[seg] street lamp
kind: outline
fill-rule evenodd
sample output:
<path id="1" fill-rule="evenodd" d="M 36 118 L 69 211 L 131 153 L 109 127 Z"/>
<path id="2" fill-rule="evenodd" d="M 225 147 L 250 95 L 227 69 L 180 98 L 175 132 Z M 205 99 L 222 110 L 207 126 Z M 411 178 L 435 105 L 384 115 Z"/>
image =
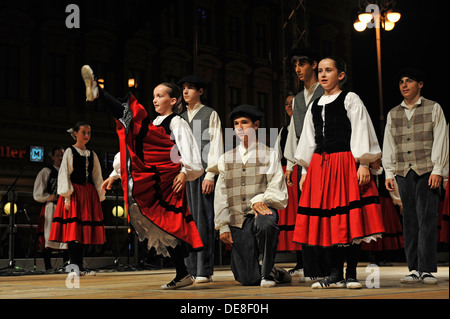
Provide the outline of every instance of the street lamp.
<path id="1" fill-rule="evenodd" d="M 374 4 L 368 4 L 364 13 L 358 15 L 359 20 L 354 23 L 355 31 L 362 32 L 368 28 L 375 28 L 376 34 L 377 55 L 379 90 L 379 95 L 380 127 L 380 134 L 383 134 L 384 130 L 384 110 L 383 101 L 382 78 L 381 55 L 381 27 L 386 31 L 390 31 L 394 29 L 395 23 L 399 21 L 401 17 L 400 13 L 392 11 L 392 8 L 396 2 L 387 0 L 388 1 L 378 1 Z"/>

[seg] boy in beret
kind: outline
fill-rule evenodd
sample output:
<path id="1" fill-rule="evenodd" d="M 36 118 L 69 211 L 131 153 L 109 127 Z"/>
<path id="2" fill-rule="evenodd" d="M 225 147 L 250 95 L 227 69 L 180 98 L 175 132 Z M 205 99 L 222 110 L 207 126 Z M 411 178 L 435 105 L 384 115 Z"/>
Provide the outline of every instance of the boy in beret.
<path id="1" fill-rule="evenodd" d="M 197 227 L 204 246 L 203 250 L 198 252 L 190 252 L 185 261 L 190 274 L 194 277 L 196 283 L 207 283 L 212 281 L 213 270 L 214 266 L 214 238 L 215 234 L 214 225 L 214 198 L 215 178 L 218 173 L 217 166 L 219 156 L 223 154 L 223 140 L 221 122 L 218 113 L 213 109 L 207 106 L 203 105 L 201 99 L 206 89 L 207 85 L 204 79 L 196 75 L 190 75 L 181 79 L 178 83 L 182 88 L 184 101 L 187 106 L 187 110 L 180 115 L 188 122 L 193 133 L 202 156 L 202 164 L 205 171 L 204 175 L 193 181 L 188 181 L 186 190 L 188 199 L 188 204 Z"/>
<path id="2" fill-rule="evenodd" d="M 291 282 L 291 277 L 285 270 L 274 267 L 279 232 L 277 211 L 285 208 L 288 202 L 287 191 L 282 166 L 277 152 L 258 141 L 257 134 L 262 114 L 255 106 L 247 105 L 240 105 L 229 114 L 233 123 L 235 132 L 240 142 L 237 147 L 221 156 L 218 163 L 219 177 L 216 185 L 214 206 L 215 210 L 215 225 L 220 234 L 220 240 L 226 244 L 232 245 L 231 256 L 231 269 L 236 280 L 243 285 L 260 285 L 264 287 L 273 287 L 278 283 Z M 260 251 L 262 255 L 262 261 L 260 266 L 259 259 Z"/>
<path id="3" fill-rule="evenodd" d="M 445 117 L 441 106 L 437 103 L 421 96 L 421 91 L 424 85 L 424 77 L 421 71 L 413 68 L 408 68 L 400 71 L 396 77 L 396 82 L 404 99 L 402 103 L 391 110 L 387 117 L 383 149 L 383 164 L 386 174 L 386 189 L 394 192 L 394 176 L 396 179 L 403 207 L 403 227 L 406 257 L 409 269 L 412 273 L 399 280 L 403 283 L 412 283 L 421 282 L 425 284 L 436 284 L 437 280 L 431 273 L 437 271 L 437 235 L 438 213 L 440 197 L 439 190 L 442 183 L 444 167 L 448 161 L 448 134 Z"/>

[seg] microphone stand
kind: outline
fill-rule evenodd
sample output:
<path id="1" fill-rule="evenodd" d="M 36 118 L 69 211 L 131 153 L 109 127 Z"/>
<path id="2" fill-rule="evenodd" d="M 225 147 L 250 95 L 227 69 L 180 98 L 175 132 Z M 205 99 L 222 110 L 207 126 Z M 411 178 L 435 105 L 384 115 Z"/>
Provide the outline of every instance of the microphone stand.
<path id="1" fill-rule="evenodd" d="M 113 265 L 104 267 L 108 269 L 113 269 L 117 271 L 133 271 L 135 270 L 132 266 L 128 265 L 126 266 L 120 263 L 120 252 L 119 235 L 119 231 L 118 222 L 120 217 L 118 215 L 119 197 L 119 188 L 116 181 L 113 185 L 113 187 L 115 194 L 115 202 L 116 214 L 115 218 L 116 236 L 116 254 L 115 259 L 113 263 Z"/>
<path id="2" fill-rule="evenodd" d="M 24 174 L 25 169 L 23 169 L 19 176 L 17 176 L 16 180 L 9 186 L 7 191 L 5 195 L 2 199 L 2 203 L 5 197 L 7 197 L 10 204 L 9 224 L 7 232 L 9 236 L 9 245 L 8 249 L 9 261 L 8 266 L 2 269 L 0 269 L 0 273 L 5 273 L 11 275 L 23 274 L 26 271 L 16 266 L 14 255 L 15 241 L 15 236 L 17 229 L 15 222 L 15 213 L 16 195 L 15 186 L 20 177 Z"/>
<path id="3" fill-rule="evenodd" d="M 39 240 L 37 232 L 34 231 L 33 228 L 31 220 L 27 212 L 26 208 L 24 208 L 19 211 L 22 211 L 26 217 L 28 222 L 29 222 L 30 230 L 33 234 L 34 232 L 34 245 L 33 254 L 34 264 L 32 273 L 37 274 L 44 274 L 44 272 L 38 272 L 37 269 L 37 262 L 36 251 L 36 247 L 39 247 L 41 250 L 42 251 L 43 249 Z"/>

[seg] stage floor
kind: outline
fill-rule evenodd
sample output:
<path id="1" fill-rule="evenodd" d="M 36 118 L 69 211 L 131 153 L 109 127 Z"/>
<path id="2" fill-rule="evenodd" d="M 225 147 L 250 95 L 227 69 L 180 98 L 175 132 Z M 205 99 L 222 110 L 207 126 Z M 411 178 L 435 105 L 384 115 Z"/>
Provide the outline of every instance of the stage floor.
<path id="1" fill-rule="evenodd" d="M 166 291 L 159 289 L 161 285 L 170 281 L 174 276 L 173 269 L 122 272 L 107 270 L 99 271 L 96 276 L 85 276 L 79 277 L 79 288 L 76 288 L 76 281 L 68 279 L 66 274 L 11 276 L 0 276 L 0 299 L 170 299 L 187 300 L 226 299 L 322 299 L 449 299 L 449 266 L 440 266 L 435 276 L 438 281 L 438 285 L 412 284 L 400 284 L 399 279 L 408 273 L 406 265 L 402 264 L 372 268 L 366 263 L 358 266 L 358 278 L 363 285 L 363 289 L 356 290 L 344 289 L 333 289 L 313 290 L 310 283 L 298 283 L 295 277 L 291 284 L 278 285 L 272 288 L 250 287 L 243 287 L 235 280 L 228 266 L 216 268 L 212 283 L 194 285 L 176 290 Z M 287 269 L 292 268 L 293 264 L 277 264 Z"/>

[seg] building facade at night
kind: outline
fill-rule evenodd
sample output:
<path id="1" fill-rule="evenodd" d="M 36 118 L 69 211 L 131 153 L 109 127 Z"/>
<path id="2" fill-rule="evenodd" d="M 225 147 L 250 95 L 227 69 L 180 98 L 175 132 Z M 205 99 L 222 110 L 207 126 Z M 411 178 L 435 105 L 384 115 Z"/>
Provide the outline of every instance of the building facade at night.
<path id="1" fill-rule="evenodd" d="M 81 65 L 88 64 L 92 66 L 98 78 L 104 81 L 105 89 L 114 96 L 124 97 L 130 90 L 155 117 L 152 101 L 154 87 L 164 81 L 177 81 L 185 75 L 196 73 L 209 81 L 205 104 L 218 110 L 224 128 L 232 126 L 227 115 L 237 105 L 246 103 L 258 106 L 265 114 L 263 128 L 280 128 L 285 124 L 284 97 L 287 91 L 297 92 L 300 88 L 292 66 L 285 59 L 290 48 L 308 44 L 322 54 L 336 54 L 351 62 L 352 13 L 357 7 L 357 1 L 331 1 L 265 0 L 261 1 L 167 0 L 158 5 L 154 1 L 136 0 L 116 2 L 112 5 L 107 0 L 67 2 L 58 0 L 36 1 L 29 0 L 0 5 L 0 177 L 0 191 L 4 195 L 9 186 L 15 182 L 19 205 L 28 204 L 31 208 L 32 222 L 36 223 L 39 210 L 31 195 L 35 177 L 44 164 L 49 162 L 48 152 L 55 146 L 68 147 L 73 142 L 66 130 L 81 120 L 91 124 L 93 135 L 88 147 L 95 150 L 101 160 L 104 179 L 110 174 L 112 158 L 119 148 L 113 117 L 100 102 L 85 103 L 84 84 L 80 74 Z M 79 27 L 69 28 L 66 19 L 79 17 Z M 79 16 L 66 8 L 71 3 L 77 4 Z M 106 223 L 112 223 L 110 214 L 105 212 Z M 134 86 L 128 87 L 129 79 L 134 79 Z M 7 219 L 3 215 L 1 224 L 7 224 Z M 1 235 L 3 246 L 6 235 Z M 6 258 L 3 250 L 0 257 Z"/>

